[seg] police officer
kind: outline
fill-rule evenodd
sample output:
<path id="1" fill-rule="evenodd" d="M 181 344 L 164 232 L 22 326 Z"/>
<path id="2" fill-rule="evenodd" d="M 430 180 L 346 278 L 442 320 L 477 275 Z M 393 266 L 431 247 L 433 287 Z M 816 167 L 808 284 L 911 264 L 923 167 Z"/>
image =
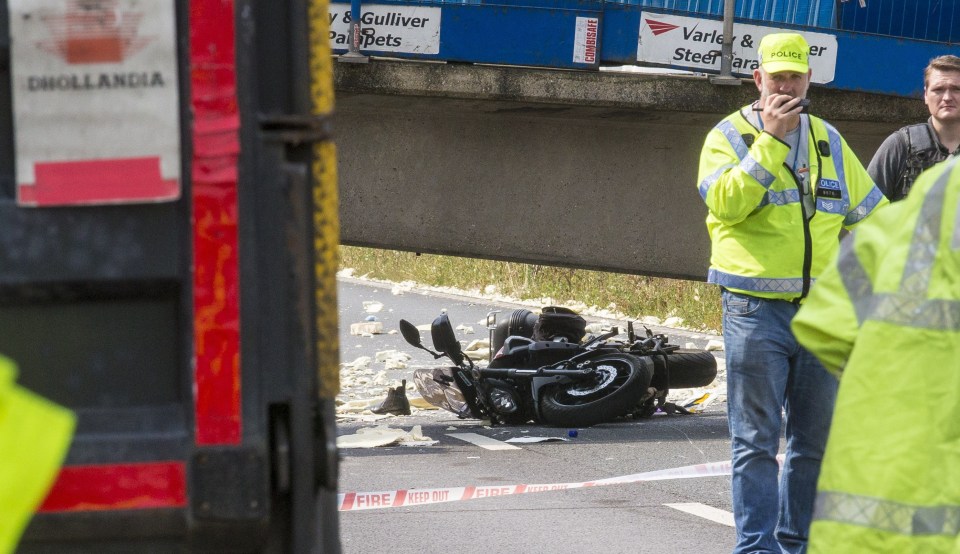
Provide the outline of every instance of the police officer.
<path id="1" fill-rule="evenodd" d="M 837 262 L 826 270 L 792 324 L 798 340 L 821 360 L 828 370 L 842 377 L 819 483 L 810 541 L 811 552 L 878 553 L 957 553 L 960 542 L 960 348 L 960 160 L 955 159 L 921 174 L 908 198 L 884 210 L 844 240 Z"/>
<path id="2" fill-rule="evenodd" d="M 760 99 L 728 116 L 709 132 L 702 150 L 699 168 L 699 191 L 708 208 L 706 223 L 713 244 L 708 281 L 722 287 L 723 325 L 727 367 L 728 420 L 732 441 L 732 495 L 738 542 L 734 552 L 802 552 L 805 548 L 816 482 L 836 391 L 836 381 L 793 337 L 789 324 L 812 284 L 837 251 L 840 229 L 853 227 L 888 202 L 836 130 L 821 119 L 802 112 L 811 74 L 808 62 L 810 48 L 802 36 L 793 32 L 766 35 L 759 44 L 760 68 L 753 72 Z M 778 450 L 784 409 L 787 444 L 782 479 L 778 480 Z"/>
<path id="3" fill-rule="evenodd" d="M 888 137 L 875 154 L 868 167 L 868 172 L 890 201 L 896 201 L 905 197 L 920 172 L 949 157 L 960 155 L 960 56 L 944 55 L 931 60 L 924 72 L 924 100 L 931 116 L 926 122 L 903 127 Z"/>

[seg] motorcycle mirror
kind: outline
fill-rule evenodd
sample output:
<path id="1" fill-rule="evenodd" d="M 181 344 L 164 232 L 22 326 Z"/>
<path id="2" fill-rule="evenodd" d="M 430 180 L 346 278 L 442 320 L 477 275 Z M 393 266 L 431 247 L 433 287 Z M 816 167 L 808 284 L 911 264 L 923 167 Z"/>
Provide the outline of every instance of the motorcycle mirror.
<path id="1" fill-rule="evenodd" d="M 403 337 L 410 345 L 422 348 L 422 343 L 420 333 L 416 326 L 405 320 L 402 319 L 399 321 L 400 331 Z"/>
<path id="2" fill-rule="evenodd" d="M 423 350 L 433 355 L 435 359 L 444 356 L 427 348 L 422 343 L 419 330 L 411 323 L 405 320 L 401 319 L 399 323 L 401 333 L 404 338 L 410 345 Z"/>

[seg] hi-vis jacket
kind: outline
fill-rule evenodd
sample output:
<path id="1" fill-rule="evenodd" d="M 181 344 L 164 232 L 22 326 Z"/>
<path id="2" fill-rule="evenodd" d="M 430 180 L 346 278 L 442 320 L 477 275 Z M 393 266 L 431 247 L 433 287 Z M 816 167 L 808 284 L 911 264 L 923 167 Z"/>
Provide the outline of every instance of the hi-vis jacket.
<path id="1" fill-rule="evenodd" d="M 71 442 L 77 418 L 72 412 L 49 401 L 16 384 L 17 368 L 11 360 L 0 355 L 0 553 L 13 552 L 34 512 L 41 504 L 58 474 Z"/>
<path id="2" fill-rule="evenodd" d="M 785 164 L 791 147 L 772 135 L 759 130 L 739 111 L 724 119 L 708 134 L 701 154 L 698 179 L 699 191 L 709 210 L 706 223 L 713 244 L 708 281 L 732 290 L 763 298 L 802 299 L 807 295 L 810 285 L 836 253 L 840 228 L 851 228 L 888 202 L 836 130 L 818 117 L 801 115 L 799 150 L 796 167 Z M 808 193 L 808 208 L 803 201 L 804 182 Z"/>
<path id="3" fill-rule="evenodd" d="M 791 324 L 799 341 L 842 379 L 819 479 L 816 505 L 809 543 L 809 552 L 880 553 L 960 553 L 960 298 L 960 160 L 942 163 L 922 174 L 907 199 L 886 208 L 843 241 L 837 262 L 825 271 Z"/>

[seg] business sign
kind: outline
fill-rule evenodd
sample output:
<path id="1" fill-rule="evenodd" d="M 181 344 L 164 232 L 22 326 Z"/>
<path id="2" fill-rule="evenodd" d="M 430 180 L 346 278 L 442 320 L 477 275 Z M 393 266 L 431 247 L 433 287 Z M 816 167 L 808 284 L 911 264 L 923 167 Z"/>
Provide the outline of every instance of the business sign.
<path id="1" fill-rule="evenodd" d="M 20 205 L 33 206 L 152 202 L 178 199 L 180 192 L 180 137 L 175 12 L 175 0 L 8 0 L 11 47 L 11 66 L 16 158 L 17 201 Z"/>
<path id="2" fill-rule="evenodd" d="M 686 68 L 694 70 L 703 69 L 720 72 L 723 22 L 716 20 L 646 12 L 641 12 L 637 59 L 640 62 Z M 769 33 L 796 32 L 796 30 L 735 23 L 733 29 L 733 73 L 749 76 L 758 67 L 757 50 L 760 40 Z M 824 33 L 802 32 L 810 47 L 809 63 L 812 70 L 812 83 L 828 83 L 834 80 L 837 55 L 837 38 L 833 35 Z"/>
<path id="3" fill-rule="evenodd" d="M 577 17 L 575 27 L 575 35 L 573 57 L 574 63 L 595 64 L 597 61 L 597 53 L 599 25 L 599 18 Z"/>
<path id="4" fill-rule="evenodd" d="M 388 52 L 426 54 L 438 54 L 440 45 L 441 7 L 428 7 L 364 4 L 360 16 L 361 33 L 359 49 Z M 349 46 L 349 27 L 351 20 L 351 4 L 330 3 L 329 8 L 331 47 L 335 50 L 346 50 Z"/>

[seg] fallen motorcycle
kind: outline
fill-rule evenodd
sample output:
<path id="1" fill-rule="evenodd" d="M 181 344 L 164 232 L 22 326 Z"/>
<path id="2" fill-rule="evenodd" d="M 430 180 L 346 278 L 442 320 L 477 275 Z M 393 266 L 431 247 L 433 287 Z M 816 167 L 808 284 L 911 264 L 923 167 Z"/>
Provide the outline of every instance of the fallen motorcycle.
<path id="1" fill-rule="evenodd" d="M 670 412 L 686 412 L 683 408 L 665 402 L 669 391 L 673 389 L 704 387 L 713 382 L 717 373 L 716 358 L 709 352 L 697 349 L 685 349 L 671 343 L 665 334 L 655 334 L 646 328 L 643 336 L 637 336 L 632 322 L 627 322 L 626 341 L 620 339 L 616 327 L 611 333 L 597 338 L 603 342 L 599 347 L 604 350 L 628 354 L 653 361 L 653 375 L 647 388 L 628 414 L 634 417 L 647 417 L 659 410 Z M 490 363 L 491 367 L 515 366 L 526 367 L 535 366 L 543 361 L 542 356 L 530 356 L 522 349 L 515 349 L 514 345 L 537 340 L 579 342 L 585 335 L 586 320 L 568 308 L 551 306 L 543 308 L 541 315 L 525 309 L 515 310 L 497 323 L 495 311 L 488 315 L 488 326 L 490 333 L 491 352 L 496 352 Z"/>
<path id="2" fill-rule="evenodd" d="M 612 339 L 620 334 L 616 328 L 582 342 L 585 324 L 580 316 L 565 308 L 547 307 L 529 329 L 512 329 L 508 323 L 506 336 L 492 340 L 498 349 L 487 367 L 480 367 L 464 354 L 446 313 L 433 320 L 431 331 L 435 352 L 424 347 L 417 328 L 405 320 L 400 321 L 401 332 L 408 343 L 428 352 L 436 358 L 448 357 L 455 365 L 415 370 L 414 381 L 421 395 L 429 402 L 465 418 L 488 419 L 493 423 L 518 424 L 530 421 L 563 427 L 585 427 L 630 415 L 640 415 L 663 404 L 667 388 L 675 378 L 671 360 L 681 360 L 688 370 L 679 373 L 687 376 L 683 386 L 706 386 L 716 376 L 716 363 L 711 354 L 690 359 L 690 354 L 677 356 L 677 349 L 667 343 L 666 336 L 649 334 L 641 339 L 634 338 L 631 325 L 627 343 Z M 503 325 L 489 324 L 492 338 L 498 337 Z M 515 313 L 511 320 L 530 319 L 526 315 Z M 693 372 L 698 378 L 688 379 Z"/>

